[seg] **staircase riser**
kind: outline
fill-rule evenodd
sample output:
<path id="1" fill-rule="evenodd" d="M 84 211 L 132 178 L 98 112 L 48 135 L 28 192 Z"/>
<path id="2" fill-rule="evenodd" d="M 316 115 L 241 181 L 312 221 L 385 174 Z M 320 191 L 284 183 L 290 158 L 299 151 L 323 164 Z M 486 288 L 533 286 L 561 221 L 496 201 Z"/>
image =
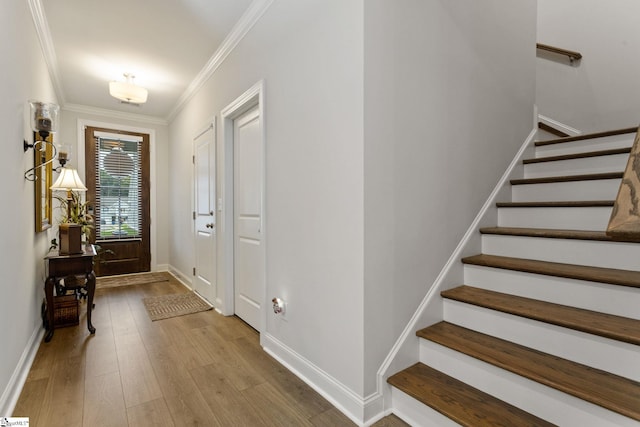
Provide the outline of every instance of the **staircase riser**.
<path id="1" fill-rule="evenodd" d="M 460 427 L 460 425 L 449 418 L 432 409 L 428 406 L 423 404 L 412 397 L 392 386 L 392 392 L 393 410 L 394 414 L 412 426 L 437 427 Z"/>
<path id="2" fill-rule="evenodd" d="M 586 333 L 477 306 L 456 301 L 445 299 L 444 308 L 444 320 L 471 329 L 566 359 L 570 360 L 638 381 L 640 377 L 640 347 L 622 342 Z"/>
<path id="3" fill-rule="evenodd" d="M 630 270 L 637 270 L 640 263 L 640 245 L 631 243 L 566 239 L 560 239 L 514 236 L 492 235 L 484 234 L 482 238 L 482 252 L 486 254 L 564 263 L 600 267 Z"/>
<path id="4" fill-rule="evenodd" d="M 632 147 L 635 135 L 633 134 L 626 134 L 624 135 L 618 135 L 604 138 L 576 141 L 542 146 L 536 147 L 535 154 L 536 158 L 579 153 L 603 150 L 619 148 Z"/>
<path id="5" fill-rule="evenodd" d="M 637 422 L 600 407 L 581 400 L 574 397 L 516 375 L 426 340 L 421 340 L 420 358 L 422 362 L 466 383 L 537 416 L 560 426 L 594 426 L 603 427 L 638 426 Z"/>
<path id="6" fill-rule="evenodd" d="M 619 154 L 613 155 L 577 159 L 526 164 L 524 167 L 524 178 L 536 178 L 554 176 L 579 175 L 584 174 L 597 173 L 620 172 L 624 171 L 629 154 Z"/>
<path id="7" fill-rule="evenodd" d="M 520 207 L 516 208 L 498 208 L 498 225 L 502 227 L 515 227 L 560 229 L 601 231 L 606 230 L 610 218 L 612 207 Z"/>
<path id="8" fill-rule="evenodd" d="M 489 290 L 566 305 L 589 310 L 631 318 L 640 319 L 640 288 L 635 288 L 542 275 L 502 269 L 470 265 L 464 265 L 464 283 L 468 285 Z"/>
<path id="9" fill-rule="evenodd" d="M 512 187 L 512 202 L 564 201 L 605 200 L 615 200 L 621 181 L 620 179 L 608 179 L 606 180 L 597 180 L 533 184 L 516 185 Z"/>

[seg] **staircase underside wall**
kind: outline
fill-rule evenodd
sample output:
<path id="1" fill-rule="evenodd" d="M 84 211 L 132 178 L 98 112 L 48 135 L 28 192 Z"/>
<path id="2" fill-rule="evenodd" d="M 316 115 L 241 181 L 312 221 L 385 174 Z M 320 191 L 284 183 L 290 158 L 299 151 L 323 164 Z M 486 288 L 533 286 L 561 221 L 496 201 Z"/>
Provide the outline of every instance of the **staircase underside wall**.
<path id="1" fill-rule="evenodd" d="M 365 395 L 381 390 L 375 374 L 496 184 L 532 128 L 535 90 L 535 2 L 531 0 L 508 2 L 491 0 L 483 2 L 431 0 L 426 2 L 373 0 L 365 2 L 364 54 L 365 84 L 364 99 L 365 159 L 365 301 L 364 341 L 365 345 Z"/>

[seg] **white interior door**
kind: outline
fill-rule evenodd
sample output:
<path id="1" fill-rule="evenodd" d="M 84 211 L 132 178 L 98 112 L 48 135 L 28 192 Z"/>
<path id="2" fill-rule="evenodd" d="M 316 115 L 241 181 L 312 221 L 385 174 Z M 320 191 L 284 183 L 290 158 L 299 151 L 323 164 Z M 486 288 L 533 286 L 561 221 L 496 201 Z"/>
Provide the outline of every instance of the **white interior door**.
<path id="1" fill-rule="evenodd" d="M 216 156 L 215 129 L 213 126 L 194 139 L 195 198 L 194 220 L 195 224 L 195 259 L 194 290 L 216 307 L 218 294 L 216 285 L 217 263 L 216 209 L 215 205 L 216 197 Z"/>
<path id="2" fill-rule="evenodd" d="M 234 120 L 234 297 L 235 313 L 252 327 L 259 331 L 265 283 L 264 274 L 264 251 L 262 237 L 263 202 L 262 197 L 263 161 L 262 136 L 258 106 Z"/>

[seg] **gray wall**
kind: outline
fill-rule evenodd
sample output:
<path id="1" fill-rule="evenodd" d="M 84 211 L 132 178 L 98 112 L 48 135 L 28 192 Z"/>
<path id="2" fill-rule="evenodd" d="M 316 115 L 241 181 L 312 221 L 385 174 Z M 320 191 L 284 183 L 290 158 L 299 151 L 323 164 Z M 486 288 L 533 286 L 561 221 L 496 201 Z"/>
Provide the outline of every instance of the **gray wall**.
<path id="1" fill-rule="evenodd" d="M 210 79 L 170 125 L 170 156 L 175 179 L 170 182 L 171 213 L 170 256 L 172 266 L 188 277 L 194 264 L 191 211 L 192 207 L 192 167 L 191 160 L 193 139 L 215 115 L 220 125 L 220 111 L 262 78 L 265 82 L 264 124 L 266 131 L 266 276 L 267 296 L 282 296 L 288 301 L 288 322 L 283 322 L 269 315 L 265 333 L 273 337 L 357 394 L 363 393 L 363 303 L 363 210 L 362 1 L 324 0 L 277 0 L 269 9 Z M 223 139 L 218 128 L 218 142 Z"/>
<path id="2" fill-rule="evenodd" d="M 24 172 L 33 165 L 33 151 L 23 152 L 22 139 L 33 141 L 29 124 L 27 100 L 32 99 L 47 102 L 57 102 L 26 1 L 18 0 L 0 1 L 0 25 L 3 35 L 0 41 L 0 59 L 2 70 L 0 105 L 0 137 L 5 148 L 6 160 L 0 171 L 0 179 L 3 183 L 1 193 L 3 202 L 2 215 L 3 227 L 0 242 L 0 345 L 0 415 L 9 415 L 10 400 L 16 400 L 18 395 L 11 395 L 10 387 L 15 386 L 22 366 L 30 349 L 36 348 L 41 331 L 40 306 L 44 293 L 44 258 L 52 236 L 50 232 L 35 233 L 34 216 L 34 183 L 24 180 Z"/>
<path id="3" fill-rule="evenodd" d="M 455 1 L 282 1 L 276 1 L 210 80 L 170 125 L 170 155 L 176 168 L 176 180 L 171 182 L 171 265 L 188 276 L 193 264 L 193 243 L 184 237 L 191 234 L 191 158 L 193 137 L 217 114 L 229 103 L 260 79 L 265 79 L 267 257 L 267 296 L 283 296 L 289 302 L 287 323 L 268 316 L 266 332 L 363 399 L 376 392 L 376 372 L 424 295 L 533 126 L 533 105 L 535 86 L 535 1 Z"/>
<path id="4" fill-rule="evenodd" d="M 537 60 L 537 90 L 536 101 L 539 113 L 585 133 L 635 126 L 640 123 L 640 78 L 640 56 L 640 32 L 638 28 L 638 17 L 640 13 L 640 3 L 634 0 L 611 0 L 606 2 L 595 0 L 538 0 L 538 42 L 580 52 L 584 57 L 576 66 L 541 58 Z"/>
<path id="5" fill-rule="evenodd" d="M 374 391 L 375 373 L 503 173 L 533 127 L 535 83 L 535 0 L 399 0 L 366 0 L 365 5 L 365 123 L 365 393 Z M 433 313 L 432 317 L 441 319 L 441 313 Z"/>

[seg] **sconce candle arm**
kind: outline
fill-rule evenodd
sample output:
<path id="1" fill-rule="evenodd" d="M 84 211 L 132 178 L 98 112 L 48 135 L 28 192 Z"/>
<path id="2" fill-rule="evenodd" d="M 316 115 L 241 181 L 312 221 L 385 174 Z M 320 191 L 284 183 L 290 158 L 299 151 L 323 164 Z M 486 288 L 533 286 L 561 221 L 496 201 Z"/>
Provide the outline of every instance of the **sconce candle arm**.
<path id="1" fill-rule="evenodd" d="M 45 162 L 37 166 L 35 166 L 27 170 L 24 175 L 25 179 L 32 182 L 36 180 L 35 169 L 39 167 L 46 167 L 48 164 L 53 163 L 56 158 L 57 154 L 57 149 L 55 145 L 46 141 L 37 141 L 29 146 L 34 148 L 34 150 L 42 150 L 37 147 L 41 144 L 46 147 L 46 144 L 50 144 L 52 148 L 53 152 L 51 158 Z"/>

